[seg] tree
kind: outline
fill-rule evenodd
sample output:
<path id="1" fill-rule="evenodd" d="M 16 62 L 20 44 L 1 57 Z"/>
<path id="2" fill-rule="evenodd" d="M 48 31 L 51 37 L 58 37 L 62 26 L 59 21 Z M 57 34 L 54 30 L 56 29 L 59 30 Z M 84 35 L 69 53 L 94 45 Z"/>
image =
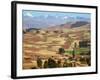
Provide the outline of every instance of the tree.
<path id="1" fill-rule="evenodd" d="M 45 61 L 44 64 L 44 68 L 48 68 L 48 61 Z"/>
<path id="2" fill-rule="evenodd" d="M 51 68 L 55 68 L 57 65 L 55 61 L 53 60 L 55 59 L 49 58 L 48 61 L 48 67 Z"/>
<path id="3" fill-rule="evenodd" d="M 38 30 L 36 30 L 37 35 L 39 33 L 41 32 Z"/>
<path id="4" fill-rule="evenodd" d="M 39 57 L 37 60 L 38 67 L 41 68 L 42 68 L 42 61 Z"/>
<path id="5" fill-rule="evenodd" d="M 77 47 L 77 43 L 75 41 L 72 53 L 73 58 L 75 58 L 75 52 Z"/>
<path id="6" fill-rule="evenodd" d="M 61 54 L 65 53 L 65 52 L 64 48 L 59 48 L 59 54 Z"/>

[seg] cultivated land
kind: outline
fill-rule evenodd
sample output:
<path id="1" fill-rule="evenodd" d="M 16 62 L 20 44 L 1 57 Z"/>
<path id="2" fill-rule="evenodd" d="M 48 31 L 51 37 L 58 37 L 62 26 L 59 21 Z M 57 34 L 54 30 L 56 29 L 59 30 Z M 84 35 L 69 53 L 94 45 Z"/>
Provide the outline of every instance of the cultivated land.
<path id="1" fill-rule="evenodd" d="M 50 27 L 43 29 L 31 29 L 28 31 L 23 31 L 23 69 L 34 69 L 45 68 L 68 67 L 83 67 L 90 66 L 91 64 L 91 57 L 90 52 L 91 54 L 90 47 L 90 30 L 90 26 L 89 24 L 85 24 L 78 27 L 66 27 L 67 25 L 58 26 L 54 27 Z M 48 63 L 48 59 L 51 59 L 55 61 L 55 63 L 51 63 L 50 65 L 55 65 L 57 66 L 50 67 Z M 40 64 L 39 62 L 40 60 Z M 61 49 L 63 50 L 60 50 Z"/>

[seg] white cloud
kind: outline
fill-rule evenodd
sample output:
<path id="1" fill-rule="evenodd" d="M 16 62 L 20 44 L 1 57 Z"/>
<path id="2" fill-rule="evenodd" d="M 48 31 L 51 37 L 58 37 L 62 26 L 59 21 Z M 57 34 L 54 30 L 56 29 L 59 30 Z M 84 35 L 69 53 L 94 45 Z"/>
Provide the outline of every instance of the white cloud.
<path id="1" fill-rule="evenodd" d="M 66 16 L 62 19 L 67 19 L 69 17 L 67 16 Z"/>
<path id="2" fill-rule="evenodd" d="M 32 13 L 27 12 L 25 15 L 31 17 L 33 17 Z"/>

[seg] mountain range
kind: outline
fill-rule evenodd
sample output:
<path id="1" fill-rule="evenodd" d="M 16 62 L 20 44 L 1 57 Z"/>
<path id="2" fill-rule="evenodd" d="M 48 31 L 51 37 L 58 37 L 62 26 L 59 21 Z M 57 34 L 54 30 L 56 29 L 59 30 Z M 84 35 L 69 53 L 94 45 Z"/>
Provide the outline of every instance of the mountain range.
<path id="1" fill-rule="evenodd" d="M 90 27 L 90 23 L 85 21 L 76 21 L 78 22 L 73 22 L 72 24 L 72 22 L 64 24 L 53 26 L 51 26 L 44 29 L 46 30 L 55 30 L 68 29 L 76 28 L 81 27 L 88 27 L 89 28 Z"/>
<path id="2" fill-rule="evenodd" d="M 22 21 L 23 28 L 27 28 L 25 29 L 30 28 L 46 28 L 50 27 L 54 26 L 52 27 L 57 26 L 55 27 L 60 26 L 69 27 L 73 26 L 71 27 L 76 27 L 90 23 L 89 21 L 91 21 L 87 18 L 82 17 L 78 17 L 74 18 L 76 17 L 72 17 L 62 18 L 63 17 L 59 18 L 52 16 L 50 16 L 46 17 L 46 18 L 42 16 L 36 17 L 32 17 L 24 16 L 23 20 Z"/>

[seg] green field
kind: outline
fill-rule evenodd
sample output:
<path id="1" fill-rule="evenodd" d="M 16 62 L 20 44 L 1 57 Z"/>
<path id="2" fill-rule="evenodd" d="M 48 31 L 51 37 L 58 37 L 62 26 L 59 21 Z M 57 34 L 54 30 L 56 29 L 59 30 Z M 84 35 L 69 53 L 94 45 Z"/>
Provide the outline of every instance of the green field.
<path id="1" fill-rule="evenodd" d="M 80 48 L 75 50 L 75 54 L 78 54 L 90 52 L 88 51 L 91 49 L 87 48 Z M 72 54 L 73 52 L 73 50 L 65 50 L 65 54 Z"/>

